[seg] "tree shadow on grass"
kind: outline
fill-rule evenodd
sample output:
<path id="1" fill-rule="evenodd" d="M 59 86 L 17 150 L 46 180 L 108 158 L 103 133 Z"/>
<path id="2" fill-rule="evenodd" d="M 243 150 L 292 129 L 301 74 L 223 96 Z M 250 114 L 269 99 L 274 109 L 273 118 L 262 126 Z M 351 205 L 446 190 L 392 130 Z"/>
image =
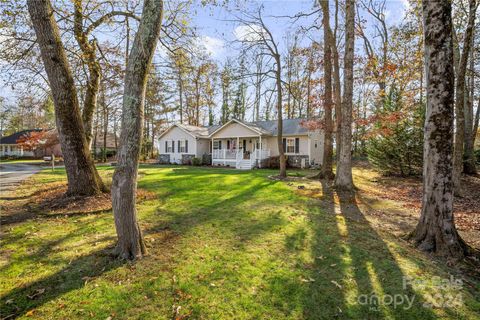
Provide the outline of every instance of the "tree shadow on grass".
<path id="1" fill-rule="evenodd" d="M 14 319 L 24 315 L 30 310 L 35 309 L 50 301 L 55 299 L 66 293 L 83 287 L 87 281 L 100 276 L 105 272 L 112 270 L 121 266 L 124 262 L 113 258 L 110 254 L 111 249 L 104 249 L 82 256 L 70 262 L 66 267 L 51 275 L 29 284 L 13 289 L 5 295 L 1 297 L 1 318 Z"/>
<path id="2" fill-rule="evenodd" d="M 381 319 L 385 318 L 394 319 L 433 319 L 437 318 L 433 311 L 423 306 L 424 301 L 421 295 L 416 293 L 408 283 L 404 284 L 404 275 L 387 245 L 382 238 L 370 225 L 357 205 L 355 193 L 347 192 L 336 192 L 322 180 L 323 197 L 322 202 L 322 212 L 312 215 L 312 220 L 314 235 L 312 249 L 315 260 L 311 275 L 312 280 L 309 284 L 309 289 L 304 301 L 304 316 L 309 319 L 328 319 L 332 318 L 349 319 Z"/>
<path id="3" fill-rule="evenodd" d="M 272 181 L 264 180 L 257 183 L 252 183 L 242 188 L 234 189 L 218 197 L 203 196 L 203 199 L 196 199 L 197 206 L 192 210 L 176 212 L 168 212 L 169 218 L 164 224 L 184 234 L 197 226 L 209 224 L 231 232 L 236 235 L 240 242 L 247 241 L 258 236 L 263 233 L 270 231 L 277 226 L 286 223 L 277 213 L 272 212 L 260 218 L 255 215 L 254 209 L 246 207 L 245 202 L 253 197 L 258 193 L 276 183 Z M 203 185 L 207 185 L 211 178 L 194 176 L 187 179 L 196 179 L 194 184 Z M 178 183 L 175 187 L 178 193 L 188 193 L 192 189 L 187 186 L 179 186 Z M 163 209 L 158 209 L 159 215 L 164 213 Z M 242 221 L 243 224 L 231 223 L 235 221 Z M 257 210 L 262 210 L 260 206 Z"/>

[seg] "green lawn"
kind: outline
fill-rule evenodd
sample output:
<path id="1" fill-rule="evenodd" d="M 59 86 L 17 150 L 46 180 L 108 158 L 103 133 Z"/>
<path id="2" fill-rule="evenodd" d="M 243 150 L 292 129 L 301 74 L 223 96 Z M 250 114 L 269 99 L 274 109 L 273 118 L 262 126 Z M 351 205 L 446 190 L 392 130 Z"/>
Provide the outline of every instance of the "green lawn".
<path id="1" fill-rule="evenodd" d="M 141 225 L 145 233 L 150 255 L 134 264 L 113 260 L 107 253 L 115 241 L 112 213 L 103 211 L 87 215 L 75 212 L 59 215 L 38 214 L 36 218 L 2 226 L 0 271 L 1 319 L 8 316 L 43 319 L 376 319 L 474 319 L 480 315 L 479 283 L 464 283 L 461 289 L 435 285 L 435 279 L 449 279 L 447 269 L 411 248 L 407 243 L 372 227 L 364 217 L 353 199 L 324 189 L 316 200 L 298 195 L 294 184 L 267 179 L 276 171 L 262 170 L 244 172 L 226 169 L 142 166 L 139 187 L 155 193 L 155 198 L 143 202 L 138 206 Z M 54 172 L 46 170 L 36 175 L 12 196 L 1 201 L 19 201 L 54 182 L 65 179 L 64 171 L 58 169 Z M 358 303 L 375 295 L 383 302 L 376 305 Z M 101 174 L 107 179 L 112 177 L 111 167 L 100 167 Z M 404 286 L 404 276 L 414 279 Z M 438 304 L 432 308 L 423 306 L 432 302 Z M 413 301 L 410 308 L 404 296 Z M 390 298 L 397 300 L 396 307 Z"/>

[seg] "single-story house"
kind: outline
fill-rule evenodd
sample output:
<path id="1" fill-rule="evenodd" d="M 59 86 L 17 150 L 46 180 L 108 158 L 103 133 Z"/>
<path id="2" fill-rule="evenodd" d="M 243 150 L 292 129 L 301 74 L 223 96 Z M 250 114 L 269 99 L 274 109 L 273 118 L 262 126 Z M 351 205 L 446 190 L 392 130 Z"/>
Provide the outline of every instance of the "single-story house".
<path id="1" fill-rule="evenodd" d="M 32 150 L 26 150 L 22 145 L 17 142 L 22 139 L 29 136 L 33 132 L 41 132 L 43 129 L 30 129 L 28 130 L 24 130 L 14 133 L 10 135 L 1 137 L 0 140 L 0 157 L 31 157 L 35 156 L 34 151 Z"/>
<path id="2" fill-rule="evenodd" d="M 265 160 L 279 155 L 277 138 L 278 131 L 277 120 L 249 122 L 233 119 L 224 124 L 206 127 L 202 127 L 180 124 L 175 124 L 170 127 L 159 136 L 159 158 L 161 163 L 171 163 L 186 164 L 191 163 L 193 158 L 203 158 L 207 155 L 213 165 L 229 166 L 241 169 L 251 169 L 255 167 L 261 167 Z M 312 131 L 302 125 L 303 119 L 284 119 L 282 133 L 283 141 L 283 146 L 289 165 L 296 167 L 307 167 L 311 165 L 321 165 L 323 161 L 323 132 L 318 130 Z"/>

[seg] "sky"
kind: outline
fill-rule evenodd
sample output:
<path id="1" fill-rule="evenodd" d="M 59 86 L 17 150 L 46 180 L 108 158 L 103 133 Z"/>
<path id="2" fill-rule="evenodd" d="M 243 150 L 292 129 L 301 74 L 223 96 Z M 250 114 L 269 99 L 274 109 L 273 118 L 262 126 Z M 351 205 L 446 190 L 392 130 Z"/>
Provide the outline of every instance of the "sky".
<path id="1" fill-rule="evenodd" d="M 278 43 L 281 51 L 285 51 L 286 36 L 302 25 L 307 26 L 312 25 L 317 15 L 299 19 L 295 22 L 286 16 L 293 16 L 301 12 L 306 13 L 314 11 L 314 1 L 297 1 L 293 0 L 283 1 L 253 1 L 231 1 L 226 5 L 211 5 L 203 6 L 200 1 L 195 1 L 192 7 L 191 23 L 196 29 L 198 43 L 205 47 L 213 59 L 221 63 L 228 57 L 234 58 L 238 56 L 239 45 L 233 42 L 242 36 L 242 28 L 246 29 L 242 24 L 231 21 L 234 17 L 234 13 L 238 14 L 241 10 L 248 11 L 255 11 L 259 6 L 263 6 L 265 21 Z M 408 0 L 387 0 L 387 8 L 386 17 L 389 24 L 399 23 L 404 17 L 405 10 L 408 6 Z M 4 85 L 4 79 L 0 76 L 0 96 L 6 98 L 8 103 L 14 103 L 16 94 L 11 88 Z M 315 30 L 309 33 L 310 39 L 321 41 L 323 31 Z M 166 50 L 159 47 L 158 54 L 162 55 Z M 357 40 L 357 48 L 361 48 L 361 42 Z M 333 13 L 333 1 L 329 1 L 331 5 Z M 362 14 L 368 20 L 368 15 Z M 318 20 L 318 25 L 322 22 Z"/>
<path id="2" fill-rule="evenodd" d="M 233 5 L 228 8 L 216 6 L 203 7 L 198 4 L 194 6 L 196 14 L 192 17 L 192 23 L 196 26 L 204 44 L 215 59 L 222 60 L 228 56 L 236 56 L 236 48 L 232 46 L 231 41 L 236 39 L 236 31 L 242 28 L 241 24 L 229 21 L 234 18 L 232 11 Z M 314 7 L 314 1 L 301 1 L 290 0 L 286 1 L 250 1 L 243 7 L 247 10 L 255 10 L 258 6 L 263 5 L 264 9 L 265 21 L 268 26 L 282 47 L 284 43 L 286 35 L 293 32 L 299 26 L 308 26 L 312 24 L 317 15 L 299 19 L 295 23 L 290 17 L 295 15 L 301 12 L 308 13 L 318 9 Z M 408 0 L 387 0 L 386 11 L 387 24 L 396 24 L 401 22 L 405 15 L 405 11 L 408 7 Z M 321 41 L 323 32 L 320 30 L 315 30 L 309 34 L 314 40 Z M 368 20 L 368 14 L 361 12 L 362 16 Z M 333 1 L 330 1 L 331 9 L 331 13 L 333 13 Z M 322 23 L 319 19 L 317 23 Z"/>

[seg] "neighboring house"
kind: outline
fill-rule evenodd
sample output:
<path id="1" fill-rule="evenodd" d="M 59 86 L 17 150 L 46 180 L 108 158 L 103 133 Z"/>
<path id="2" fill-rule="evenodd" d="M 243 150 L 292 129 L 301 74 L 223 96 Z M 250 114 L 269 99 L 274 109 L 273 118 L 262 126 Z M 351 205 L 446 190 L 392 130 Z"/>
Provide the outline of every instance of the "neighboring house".
<path id="1" fill-rule="evenodd" d="M 32 132 L 41 132 L 43 129 L 32 129 L 28 130 L 25 130 L 14 133 L 8 136 L 1 137 L 0 142 L 0 157 L 7 157 L 11 156 L 16 157 L 31 157 L 35 156 L 34 151 L 30 151 L 24 150 L 23 146 L 17 143 L 18 140 L 29 135 Z"/>
<path id="2" fill-rule="evenodd" d="M 103 133 L 98 133 L 97 137 L 93 139 L 91 148 L 93 153 L 96 153 L 97 155 L 101 155 L 105 145 L 106 149 L 107 155 L 115 155 L 117 150 L 118 141 L 118 137 L 117 137 L 112 133 L 107 133 L 105 137 L 105 142 Z M 104 144 L 106 141 L 106 145 Z"/>
<path id="3" fill-rule="evenodd" d="M 160 145 L 160 162 L 165 163 L 178 163 L 189 164 L 194 157 L 201 158 L 208 154 L 212 165 L 218 165 L 234 167 L 241 169 L 250 169 L 263 166 L 266 159 L 279 155 L 277 137 L 277 120 L 268 121 L 246 122 L 234 119 L 222 125 L 207 127 L 201 127 L 179 124 L 175 124 L 161 134 L 159 138 Z M 301 125 L 304 119 L 284 119 L 283 124 L 283 145 L 289 166 L 297 167 L 307 167 L 311 165 L 321 165 L 323 161 L 323 132 L 309 130 Z"/>

